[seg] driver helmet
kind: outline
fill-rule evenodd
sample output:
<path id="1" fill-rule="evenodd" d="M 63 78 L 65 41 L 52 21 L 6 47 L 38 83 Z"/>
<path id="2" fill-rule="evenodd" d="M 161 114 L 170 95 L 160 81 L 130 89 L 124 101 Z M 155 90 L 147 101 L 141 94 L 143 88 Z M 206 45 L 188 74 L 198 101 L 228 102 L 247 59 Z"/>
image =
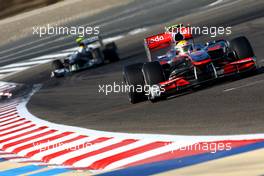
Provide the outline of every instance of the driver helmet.
<path id="1" fill-rule="evenodd" d="M 191 49 L 192 51 L 192 43 L 186 40 L 182 40 L 180 41 L 176 44 L 175 48 L 179 54 L 187 54 Z"/>
<path id="2" fill-rule="evenodd" d="M 78 45 L 82 45 L 85 38 L 81 36 L 80 36 L 75 39 L 77 40 L 75 40 Z"/>

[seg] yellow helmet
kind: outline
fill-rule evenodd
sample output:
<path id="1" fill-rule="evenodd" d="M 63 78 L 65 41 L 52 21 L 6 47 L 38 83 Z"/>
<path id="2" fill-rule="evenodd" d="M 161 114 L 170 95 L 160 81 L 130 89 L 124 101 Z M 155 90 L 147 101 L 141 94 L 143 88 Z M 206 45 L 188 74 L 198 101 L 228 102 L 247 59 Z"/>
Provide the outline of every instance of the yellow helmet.
<path id="1" fill-rule="evenodd" d="M 189 45 L 189 42 L 186 40 L 182 40 L 178 42 L 176 46 L 181 47 L 188 45 Z"/>
<path id="2" fill-rule="evenodd" d="M 192 43 L 186 40 L 182 40 L 177 43 L 175 49 L 176 47 L 176 51 L 177 49 L 181 55 L 182 54 L 186 53 L 190 50 L 192 49 Z"/>

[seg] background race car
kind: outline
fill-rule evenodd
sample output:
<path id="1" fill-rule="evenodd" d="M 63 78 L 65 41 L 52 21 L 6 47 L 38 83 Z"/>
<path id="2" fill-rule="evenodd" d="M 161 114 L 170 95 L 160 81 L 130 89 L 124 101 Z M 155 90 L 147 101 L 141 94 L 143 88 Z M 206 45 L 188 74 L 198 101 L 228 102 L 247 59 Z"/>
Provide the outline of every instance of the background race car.
<path id="1" fill-rule="evenodd" d="M 82 40 L 79 44 L 80 45 L 78 49 L 72 54 L 62 60 L 55 60 L 51 63 L 52 65 L 52 71 L 51 76 L 54 77 L 62 77 L 66 75 L 68 74 L 66 73 L 74 72 L 101 65 L 105 64 L 107 62 L 115 62 L 119 60 L 119 56 L 117 52 L 117 47 L 115 43 L 113 42 L 106 44 L 104 44 L 101 38 L 97 36 L 94 37 Z"/>

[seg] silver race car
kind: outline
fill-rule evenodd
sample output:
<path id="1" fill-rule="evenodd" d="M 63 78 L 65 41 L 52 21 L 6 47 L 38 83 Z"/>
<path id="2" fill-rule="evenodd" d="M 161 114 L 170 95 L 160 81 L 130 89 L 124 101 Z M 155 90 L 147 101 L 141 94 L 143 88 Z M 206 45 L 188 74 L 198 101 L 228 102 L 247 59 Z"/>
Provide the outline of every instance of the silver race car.
<path id="1" fill-rule="evenodd" d="M 97 36 L 89 38 L 86 39 L 80 38 L 79 37 L 76 41 L 79 45 L 78 49 L 70 55 L 65 58 L 62 60 L 59 59 L 55 60 L 51 63 L 52 67 L 52 70 L 51 77 L 61 77 L 65 76 L 69 73 L 78 71 L 93 67 L 99 66 L 104 64 L 108 62 L 108 63 L 115 62 L 119 60 L 119 56 L 117 52 L 117 47 L 115 43 L 113 42 L 106 44 L 104 44 L 101 38 Z"/>

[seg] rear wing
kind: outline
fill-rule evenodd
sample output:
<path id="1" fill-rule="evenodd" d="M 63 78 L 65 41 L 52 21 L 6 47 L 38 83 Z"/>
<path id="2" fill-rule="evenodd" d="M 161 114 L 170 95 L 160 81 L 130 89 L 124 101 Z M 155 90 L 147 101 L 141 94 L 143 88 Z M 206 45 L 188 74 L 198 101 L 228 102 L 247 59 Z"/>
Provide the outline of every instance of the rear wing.
<path id="1" fill-rule="evenodd" d="M 164 32 L 166 33 L 162 33 L 148 37 L 145 39 L 144 40 L 144 44 L 147 55 L 149 61 L 152 61 L 151 56 L 151 51 L 154 51 L 162 49 L 168 47 L 172 44 L 177 42 L 178 41 L 186 39 L 192 39 L 193 37 L 191 33 L 190 27 L 186 27 L 180 26 L 182 27 L 174 28 L 169 28 L 172 30 L 168 30 Z"/>
<path id="2" fill-rule="evenodd" d="M 88 38 L 83 41 L 82 42 L 86 45 L 95 44 L 93 43 L 99 42 L 100 46 L 103 47 L 104 45 L 104 44 L 101 37 L 99 36 L 96 36 Z"/>
<path id="3" fill-rule="evenodd" d="M 148 37 L 145 39 L 144 40 L 144 44 L 148 59 L 149 61 L 153 60 L 151 58 L 151 51 L 157 50 L 168 47 L 169 46 L 173 43 L 172 36 L 171 34 L 167 33 L 162 33 Z"/>

